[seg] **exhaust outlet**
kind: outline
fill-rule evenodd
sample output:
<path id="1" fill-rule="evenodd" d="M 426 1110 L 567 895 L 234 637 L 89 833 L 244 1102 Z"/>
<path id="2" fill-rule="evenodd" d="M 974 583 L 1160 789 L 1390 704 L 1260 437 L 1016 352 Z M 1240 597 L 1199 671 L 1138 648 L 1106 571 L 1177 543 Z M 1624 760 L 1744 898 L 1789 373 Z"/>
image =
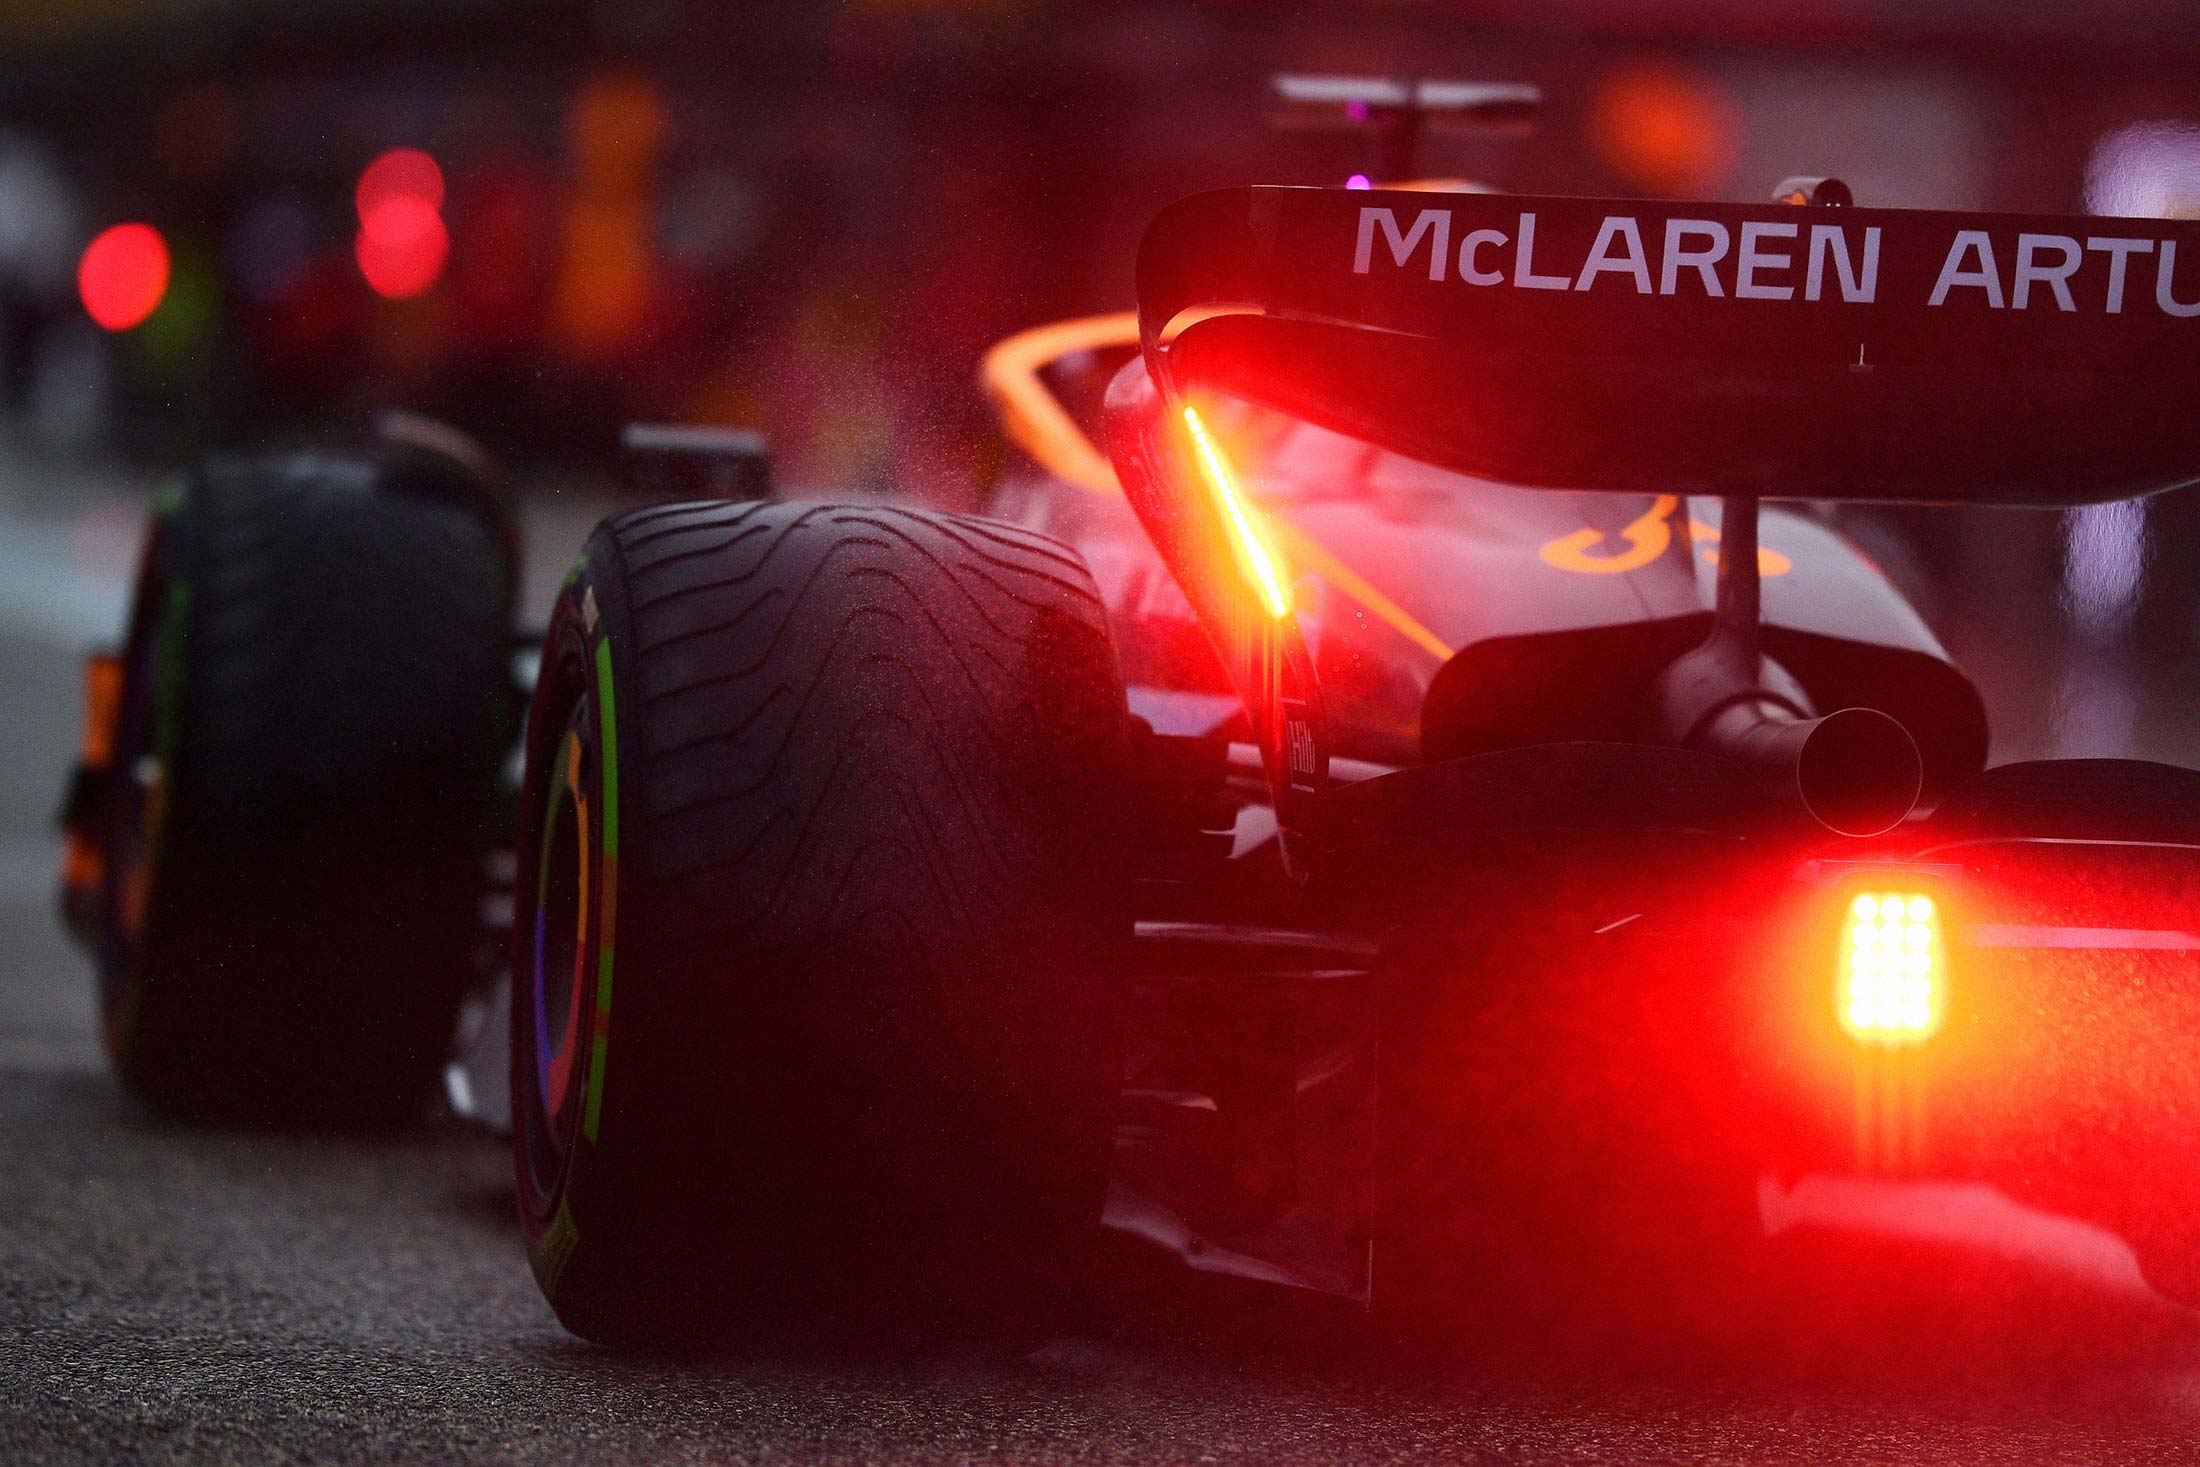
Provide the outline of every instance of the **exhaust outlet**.
<path id="1" fill-rule="evenodd" d="M 1797 679 L 1761 651 L 1761 591 L 1758 540 L 1759 503 L 1752 493 L 1723 495 L 1716 599 L 1710 636 L 1666 668 L 1653 688 L 1660 725 L 1675 743 L 1725 756 L 1754 772 L 1777 803 L 1807 815 L 1832 833 L 1860 838 L 1889 831 L 1910 813 L 1922 793 L 1923 761 L 1914 739 L 1899 721 L 1876 709 L 1856 705 L 1814 719 L 1804 716 L 1812 704 Z"/>
<path id="2" fill-rule="evenodd" d="M 1731 758 L 1758 772 L 1782 801 L 1808 814 L 1831 832 L 1849 836 L 1873 836 L 1895 827 L 1914 808 L 1922 790 L 1923 762 L 1913 737 L 1899 721 L 1873 708 L 1849 707 L 1815 719 L 1798 719 L 1778 701 L 1751 698 L 1730 705 L 1707 720 L 1693 743 Z"/>

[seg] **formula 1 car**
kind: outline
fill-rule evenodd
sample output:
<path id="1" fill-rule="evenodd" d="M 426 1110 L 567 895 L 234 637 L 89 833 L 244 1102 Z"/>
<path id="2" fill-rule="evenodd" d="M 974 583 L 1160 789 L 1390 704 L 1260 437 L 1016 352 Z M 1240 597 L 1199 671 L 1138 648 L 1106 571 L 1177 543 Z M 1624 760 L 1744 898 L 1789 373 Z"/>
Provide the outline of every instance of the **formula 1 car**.
<path id="1" fill-rule="evenodd" d="M 535 1274 L 562 1321 L 593 1340 L 662 1343 L 752 1320 L 1033 1328 L 1069 1295 L 1098 1224 L 1195 1268 L 1411 1313 L 1502 1285 L 1706 1270 L 1754 1229 L 1761 1181 L 1835 1170 L 1974 1178 L 2121 1231 L 2164 1290 L 2199 1299 L 2200 773 L 2130 760 L 1986 765 L 1982 701 L 1897 591 L 1811 507 L 1830 500 L 2065 506 L 2156 492 L 2199 479 L 2200 225 L 1857 209 L 1835 180 L 1793 180 L 1768 207 L 1265 186 L 1202 194 L 1162 212 L 1140 245 L 1135 319 L 1073 322 L 1005 342 L 986 367 L 1011 433 L 1051 472 L 1009 481 L 984 518 L 893 504 L 709 499 L 631 509 L 598 528 L 555 603 L 526 715 L 512 885 L 510 1080 L 518 1192 Z M 207 468 L 155 525 L 126 650 L 100 662 L 74 813 L 74 908 L 99 950 L 116 1064 L 156 1102 L 270 1111 L 336 1096 L 390 1102 L 428 1083 L 464 988 L 496 825 L 510 544 L 487 471 L 417 436 L 392 446 Z M 1105 382 L 1096 448 L 1077 391 L 1114 350 L 1128 356 Z"/>

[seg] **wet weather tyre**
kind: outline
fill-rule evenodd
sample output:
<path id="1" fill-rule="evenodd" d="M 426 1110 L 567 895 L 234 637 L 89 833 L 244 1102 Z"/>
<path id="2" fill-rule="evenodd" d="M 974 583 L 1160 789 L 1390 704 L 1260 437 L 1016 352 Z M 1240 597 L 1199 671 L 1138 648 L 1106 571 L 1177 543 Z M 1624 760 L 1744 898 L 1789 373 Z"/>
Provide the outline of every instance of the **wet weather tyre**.
<path id="1" fill-rule="evenodd" d="M 843 1340 L 885 1331 L 1024 1333 L 1046 1326 L 1099 1222 L 1119 1065 L 1122 963 L 1129 932 L 1124 692 L 1098 594 L 1075 552 L 1032 532 L 983 520 L 878 506 L 707 503 L 634 510 L 599 527 L 555 611 L 527 735 L 514 967 L 513 1082 L 518 1187 L 535 1275 L 565 1325 L 603 1344 L 676 1349 L 754 1326 Z"/>
<path id="2" fill-rule="evenodd" d="M 163 501 L 148 537 L 128 629 L 115 787 L 108 798 L 99 951 L 104 1032 L 115 1067 L 135 1094 L 165 1113 L 234 1120 L 370 1120 L 402 1117 L 425 1098 L 445 1056 L 460 995 L 476 968 L 484 861 L 495 828 L 498 772 L 514 715 L 506 664 L 509 564 L 484 518 L 461 507 L 384 489 L 372 457 L 314 454 L 208 462 Z"/>

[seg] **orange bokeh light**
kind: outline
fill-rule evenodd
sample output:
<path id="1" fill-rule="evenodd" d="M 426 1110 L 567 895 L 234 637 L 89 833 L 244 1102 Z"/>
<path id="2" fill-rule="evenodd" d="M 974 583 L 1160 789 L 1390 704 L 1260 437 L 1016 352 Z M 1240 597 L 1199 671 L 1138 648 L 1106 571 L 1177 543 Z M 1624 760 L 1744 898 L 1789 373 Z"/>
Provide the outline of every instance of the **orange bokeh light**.
<path id="1" fill-rule="evenodd" d="M 126 223 L 113 226 L 97 235 L 87 246 L 80 259 L 77 275 L 81 303 L 95 322 L 108 331 L 121 332 L 139 325 L 153 313 L 166 293 L 170 272 L 169 250 L 159 231 L 144 223 Z"/>

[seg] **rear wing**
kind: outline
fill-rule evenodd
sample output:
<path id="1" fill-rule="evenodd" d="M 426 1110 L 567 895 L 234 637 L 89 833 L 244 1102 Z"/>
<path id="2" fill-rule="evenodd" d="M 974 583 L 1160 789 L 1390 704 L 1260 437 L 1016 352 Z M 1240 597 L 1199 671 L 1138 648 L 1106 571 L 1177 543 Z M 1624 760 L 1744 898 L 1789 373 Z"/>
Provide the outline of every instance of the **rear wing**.
<path id="1" fill-rule="evenodd" d="M 1142 355 L 1162 396 L 1173 405 L 1192 387 L 1215 387 L 1437 465 L 1522 485 L 1562 489 L 2059 506 L 2128 498 L 2200 480 L 2200 225 L 2147 220 L 1254 187 L 1199 194 L 1158 215 L 1141 242 L 1137 274 Z"/>
<path id="2" fill-rule="evenodd" d="M 1326 779 L 1328 742 L 1320 681 L 1293 609 L 1290 576 L 1203 422 L 1202 395 L 1225 392 L 1435 465 L 1526 487 L 1724 498 L 1715 613 L 1707 640 L 1659 674 L 1660 739 L 1680 747 L 1782 748 L 1819 730 L 1748 714 L 1740 736 L 1719 721 L 1731 710 L 1759 708 L 1769 674 L 1759 647 L 1758 501 L 1777 497 L 2063 506 L 2145 495 L 2200 480 L 2200 224 L 1856 209 L 1835 181 L 1796 179 L 1767 207 L 1253 186 L 1199 195 L 1164 210 L 1143 236 L 1137 268 L 1141 360 L 1117 375 L 1107 396 L 1108 452 L 1127 495 L 1233 674 L 1272 782 L 1287 869 L 1303 873 L 1304 839 Z M 1906 730 L 1868 709 L 1835 713 L 1888 745 L 1872 761 L 1900 775 L 1918 764 Z M 1759 759 L 1760 771 L 1800 787 L 1799 763 Z"/>

